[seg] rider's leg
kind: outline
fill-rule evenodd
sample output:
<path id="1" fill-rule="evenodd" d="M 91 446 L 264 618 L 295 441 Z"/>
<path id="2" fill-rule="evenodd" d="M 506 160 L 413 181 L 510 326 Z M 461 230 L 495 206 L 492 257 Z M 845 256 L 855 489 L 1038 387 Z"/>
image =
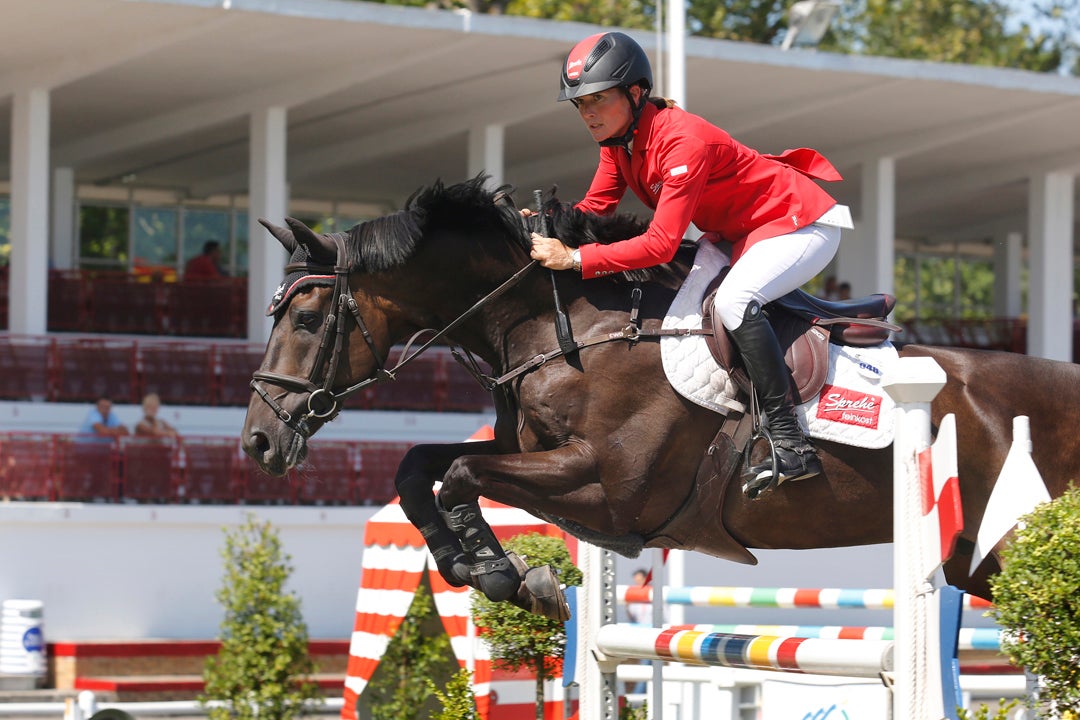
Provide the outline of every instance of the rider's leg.
<path id="1" fill-rule="evenodd" d="M 821 465 L 813 447 L 805 436 L 795 414 L 791 391 L 791 381 L 778 340 L 761 309 L 765 304 L 794 290 L 822 271 L 835 254 L 841 233 L 835 228 L 812 225 L 794 233 L 757 242 L 734 265 L 715 294 L 714 313 L 728 330 L 740 353 L 769 426 L 777 456 L 777 482 L 805 479 L 821 473 Z M 771 482 L 772 476 L 771 461 L 751 468 L 746 481 L 753 487 Z"/>

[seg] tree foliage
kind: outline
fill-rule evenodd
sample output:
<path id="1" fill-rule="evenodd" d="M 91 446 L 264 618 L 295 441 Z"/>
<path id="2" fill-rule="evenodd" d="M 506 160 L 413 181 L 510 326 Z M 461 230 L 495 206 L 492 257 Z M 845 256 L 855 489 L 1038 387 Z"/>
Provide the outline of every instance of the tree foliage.
<path id="1" fill-rule="evenodd" d="M 199 701 L 219 700 L 225 705 L 209 707 L 210 720 L 288 720 L 300 715 L 306 702 L 320 698 L 318 688 L 310 679 L 316 669 L 308 653 L 308 632 L 301 615 L 299 598 L 283 589 L 292 569 L 276 532 L 269 523 L 259 523 L 254 515 L 248 515 L 246 522 L 234 531 L 226 531 L 226 543 L 222 553 L 225 563 L 225 579 L 216 596 L 226 611 L 221 628 L 221 647 L 216 657 L 208 658 L 204 669 L 205 693 Z"/>
<path id="2" fill-rule="evenodd" d="M 530 613 L 506 602 L 494 603 L 479 593 L 473 592 L 472 608 L 475 622 L 482 629 L 482 638 L 489 647 L 494 665 L 513 671 L 526 670 L 534 674 L 536 678 L 537 719 L 543 719 L 543 682 L 555 676 L 560 669 L 565 650 L 565 626 L 561 622 Z M 552 565 L 563 585 L 581 585 L 582 572 L 573 564 L 563 539 L 533 533 L 516 536 L 505 543 L 506 549 L 515 552 L 533 566 Z"/>
<path id="3" fill-rule="evenodd" d="M 418 587 L 408 611 L 394 637 L 389 644 L 362 696 L 362 701 L 368 709 L 372 720 L 416 720 L 427 717 L 436 706 L 427 680 L 431 679 L 440 683 L 449 680 L 458 669 L 450 644 L 450 640 L 443 627 L 426 579 Z"/>
<path id="4" fill-rule="evenodd" d="M 445 688 L 445 692 L 441 690 L 428 678 L 427 682 L 429 689 L 438 699 L 442 705 L 442 709 L 432 716 L 432 720 L 475 720 L 477 713 L 474 691 L 472 685 L 472 674 L 467 670 L 462 668 L 450 679 Z"/>
<path id="5" fill-rule="evenodd" d="M 1061 63 L 1064 49 L 1052 36 L 1036 32 L 1027 22 L 1014 31 L 1008 31 L 1011 9 L 999 0 L 863 0 L 862 10 L 838 29 L 824 47 L 837 50 L 872 55 L 955 63 L 1020 68 L 1039 71 L 1056 70 Z"/>
<path id="6" fill-rule="evenodd" d="M 995 605 L 991 613 L 1003 628 L 1002 649 L 1015 664 L 1025 667 L 1043 679 L 1038 702 L 1046 717 L 1064 717 L 1065 711 L 1080 712 L 1080 490 L 1073 488 L 1059 498 L 1041 505 L 1022 519 L 1022 524 L 1003 550 L 1003 572 L 990 579 Z"/>
<path id="7" fill-rule="evenodd" d="M 1077 50 L 1077 39 L 1080 35 L 1080 0 L 861 0 L 842 2 L 840 12 L 819 47 L 838 52 L 1049 71 L 1064 69 L 1080 75 L 1080 54 Z M 659 2 L 661 15 L 666 0 L 381 0 L 397 4 L 451 9 L 462 8 L 478 13 L 516 15 L 634 29 L 655 29 Z M 782 42 L 788 28 L 788 11 L 792 0 L 687 0 L 688 32 L 697 36 L 776 45 Z"/>

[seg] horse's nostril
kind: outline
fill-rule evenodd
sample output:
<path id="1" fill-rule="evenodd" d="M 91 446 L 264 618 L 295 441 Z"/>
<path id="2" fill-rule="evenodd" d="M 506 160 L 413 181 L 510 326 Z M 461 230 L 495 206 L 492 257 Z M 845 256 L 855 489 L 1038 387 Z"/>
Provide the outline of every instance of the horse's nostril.
<path id="1" fill-rule="evenodd" d="M 260 431 L 256 431 L 252 433 L 253 446 L 258 453 L 262 454 L 266 452 L 270 449 L 270 441 L 268 436 L 264 433 Z"/>

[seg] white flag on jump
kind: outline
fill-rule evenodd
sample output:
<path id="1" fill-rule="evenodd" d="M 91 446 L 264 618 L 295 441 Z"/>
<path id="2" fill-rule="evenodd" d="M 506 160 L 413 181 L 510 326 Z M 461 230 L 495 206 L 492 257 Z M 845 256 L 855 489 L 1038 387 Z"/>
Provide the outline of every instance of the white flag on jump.
<path id="1" fill-rule="evenodd" d="M 1013 423 L 1013 442 L 988 502 L 978 533 L 976 545 L 969 572 L 973 573 L 998 543 L 1016 524 L 1020 517 L 1031 512 L 1036 506 L 1051 499 L 1039 472 L 1032 459 L 1029 418 L 1025 416 L 1016 416 Z"/>

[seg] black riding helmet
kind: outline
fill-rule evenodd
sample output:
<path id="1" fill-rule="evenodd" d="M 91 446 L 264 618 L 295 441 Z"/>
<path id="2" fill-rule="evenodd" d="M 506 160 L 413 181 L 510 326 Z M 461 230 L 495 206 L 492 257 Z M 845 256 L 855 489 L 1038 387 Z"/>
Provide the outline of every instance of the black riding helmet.
<path id="1" fill-rule="evenodd" d="M 649 93 L 653 86 L 653 78 L 651 64 L 646 54 L 639 44 L 623 32 L 605 32 L 588 37 L 578 43 L 568 54 L 561 71 L 558 101 L 572 100 L 615 87 L 621 87 L 631 101 L 634 119 L 627 133 L 619 138 L 611 138 L 601 141 L 600 145 L 617 145 L 628 146 Z M 628 89 L 635 84 L 641 86 L 644 92 L 639 103 L 635 104 Z"/>

